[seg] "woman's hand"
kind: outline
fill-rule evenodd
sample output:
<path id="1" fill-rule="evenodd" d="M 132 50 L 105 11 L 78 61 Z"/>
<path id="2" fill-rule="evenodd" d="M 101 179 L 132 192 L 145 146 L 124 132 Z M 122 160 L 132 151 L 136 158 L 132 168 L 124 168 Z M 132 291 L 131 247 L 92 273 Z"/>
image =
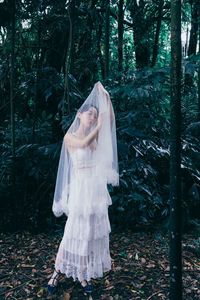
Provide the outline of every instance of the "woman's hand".
<path id="1" fill-rule="evenodd" d="M 111 125 L 114 118 L 114 113 L 111 100 L 109 94 L 103 86 L 99 80 L 96 84 L 99 90 L 103 92 L 105 95 L 106 101 L 109 108 L 108 107 L 110 114 L 110 119 Z"/>
<path id="2" fill-rule="evenodd" d="M 109 95 L 105 88 L 103 86 L 99 80 L 96 84 L 97 84 L 99 90 L 100 90 L 106 94 L 107 95 Z"/>

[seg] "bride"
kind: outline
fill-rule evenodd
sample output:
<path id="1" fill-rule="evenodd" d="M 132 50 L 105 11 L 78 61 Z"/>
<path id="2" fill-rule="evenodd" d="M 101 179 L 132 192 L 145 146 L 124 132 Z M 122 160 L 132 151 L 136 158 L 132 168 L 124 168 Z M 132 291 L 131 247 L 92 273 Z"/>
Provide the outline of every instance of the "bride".
<path id="1" fill-rule="evenodd" d="M 68 217 L 65 225 L 64 234 L 57 252 L 54 271 L 47 285 L 49 293 L 54 293 L 56 289 L 60 275 L 64 274 L 68 277 L 72 277 L 74 281 L 78 279 L 83 289 L 85 295 L 90 294 L 94 288 L 90 279 L 102 277 L 104 272 L 111 270 L 111 260 L 109 246 L 109 235 L 111 228 L 108 213 L 108 206 L 113 204 L 107 188 L 107 184 L 119 185 L 118 159 L 117 154 L 116 132 L 115 117 L 109 94 L 104 88 L 100 81 L 98 81 L 85 101 L 79 109 L 73 122 L 64 137 L 63 140 L 59 163 L 52 209 L 55 216 L 60 217 L 63 213 Z"/>

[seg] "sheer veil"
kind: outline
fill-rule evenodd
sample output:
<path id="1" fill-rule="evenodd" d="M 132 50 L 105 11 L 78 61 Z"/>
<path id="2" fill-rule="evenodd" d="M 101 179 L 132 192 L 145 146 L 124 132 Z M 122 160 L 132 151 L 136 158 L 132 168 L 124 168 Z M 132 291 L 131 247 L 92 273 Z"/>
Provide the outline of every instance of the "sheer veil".
<path id="1" fill-rule="evenodd" d="M 110 96 L 99 80 L 95 85 L 87 98 L 78 110 L 74 120 L 63 138 L 63 139 L 58 167 L 52 210 L 56 217 L 60 217 L 64 213 L 67 217 L 69 213 L 69 205 L 70 184 L 77 174 L 81 174 L 90 167 L 90 176 L 95 176 L 96 180 L 95 181 L 98 186 L 99 183 L 110 184 L 113 186 L 119 186 L 119 181 L 118 158 L 117 150 L 116 127 L 115 116 Z M 83 148 L 70 148 L 67 143 L 66 138 L 67 133 L 75 134 L 80 125 L 80 119 L 77 113 L 86 112 L 91 107 L 96 110 L 98 117 L 101 113 L 102 119 L 102 125 L 98 132 L 97 137 L 93 140 L 91 144 Z M 97 122 L 93 121 L 86 131 L 86 136 L 95 129 Z M 86 172 L 84 176 L 88 176 Z"/>

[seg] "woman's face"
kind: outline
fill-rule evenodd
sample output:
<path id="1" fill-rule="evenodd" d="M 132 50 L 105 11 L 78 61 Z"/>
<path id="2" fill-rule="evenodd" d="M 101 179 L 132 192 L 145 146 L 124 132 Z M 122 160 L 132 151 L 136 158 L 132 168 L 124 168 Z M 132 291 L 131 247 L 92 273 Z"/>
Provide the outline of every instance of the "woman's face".
<path id="1" fill-rule="evenodd" d="M 84 127 L 89 128 L 94 125 L 97 121 L 98 115 L 96 108 L 92 107 L 90 107 L 89 110 L 85 111 L 81 113 L 79 113 L 79 117 L 81 122 L 84 126 Z"/>

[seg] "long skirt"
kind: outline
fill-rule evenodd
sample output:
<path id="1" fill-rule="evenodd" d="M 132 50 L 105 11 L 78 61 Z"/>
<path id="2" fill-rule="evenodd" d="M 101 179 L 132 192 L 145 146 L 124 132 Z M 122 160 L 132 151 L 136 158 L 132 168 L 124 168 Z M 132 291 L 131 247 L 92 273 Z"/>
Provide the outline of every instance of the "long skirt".
<path id="1" fill-rule="evenodd" d="M 111 259 L 109 247 L 109 233 L 111 232 L 111 228 L 108 213 L 108 206 L 112 204 L 111 198 L 107 189 L 107 184 L 98 180 L 93 176 L 88 176 L 85 173 L 78 175 L 71 181 L 70 192 L 68 203 L 69 207 L 69 214 L 66 222 L 63 236 L 60 244 L 58 250 L 55 263 L 56 270 L 59 270 L 68 277 L 72 277 L 74 281 L 78 279 L 79 281 L 102 277 L 104 272 L 111 270 Z"/>

